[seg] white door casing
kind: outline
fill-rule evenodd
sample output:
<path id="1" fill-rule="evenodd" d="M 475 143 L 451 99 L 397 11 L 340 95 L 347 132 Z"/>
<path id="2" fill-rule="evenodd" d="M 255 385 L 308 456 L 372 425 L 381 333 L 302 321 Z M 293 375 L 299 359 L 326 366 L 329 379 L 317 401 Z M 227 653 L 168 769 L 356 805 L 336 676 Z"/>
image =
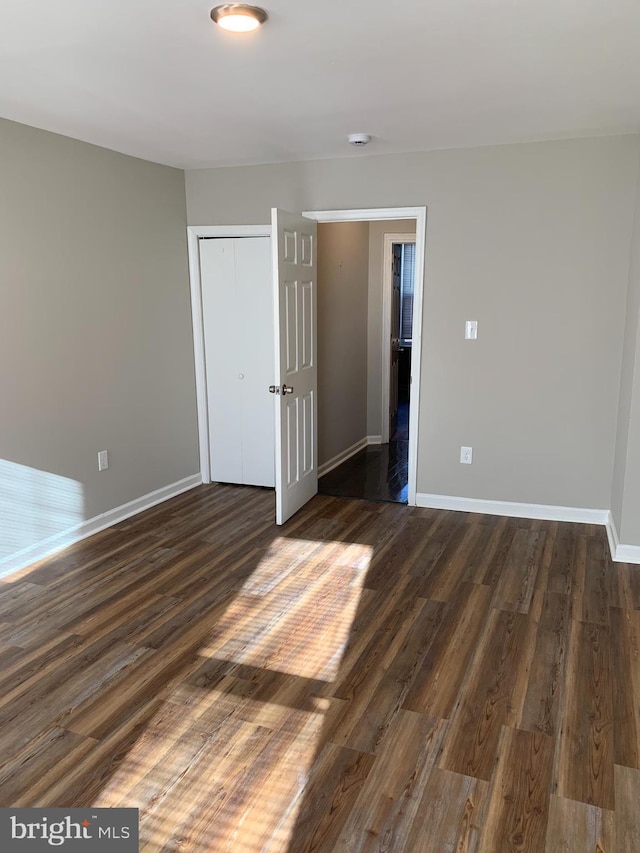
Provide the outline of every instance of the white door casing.
<path id="1" fill-rule="evenodd" d="M 272 233 L 276 386 L 279 392 L 276 396 L 275 439 L 276 522 L 281 525 L 317 493 L 317 293 L 316 246 L 317 226 L 315 222 L 299 215 L 273 208 L 272 213 Z"/>
<path id="2" fill-rule="evenodd" d="M 411 402 L 409 416 L 408 469 L 408 505 L 416 505 L 418 460 L 418 444 L 421 385 L 423 292 L 424 287 L 427 207 L 403 207 L 401 208 L 380 208 L 303 211 L 303 215 L 319 222 L 376 221 L 385 220 L 416 219 L 416 234 L 406 235 L 393 234 L 394 239 L 404 242 L 416 241 L 412 338 L 412 351 L 410 385 Z M 383 378 L 382 387 L 384 398 L 382 404 L 382 419 L 388 424 L 388 406 L 389 366 L 386 359 L 382 359 L 383 372 L 386 364 L 386 378 Z M 388 341 L 388 326 L 390 313 L 389 300 L 383 306 L 383 329 Z M 386 345 L 383 339 L 383 352 Z M 388 435 L 383 441 L 388 441 Z"/>

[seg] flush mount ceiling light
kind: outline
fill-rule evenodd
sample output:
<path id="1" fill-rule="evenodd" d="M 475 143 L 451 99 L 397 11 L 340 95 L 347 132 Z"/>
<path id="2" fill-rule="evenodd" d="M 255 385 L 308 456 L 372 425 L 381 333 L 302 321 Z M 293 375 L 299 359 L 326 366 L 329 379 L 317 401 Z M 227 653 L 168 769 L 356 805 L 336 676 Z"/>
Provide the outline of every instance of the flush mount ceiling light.
<path id="1" fill-rule="evenodd" d="M 267 19 L 267 13 L 261 8 L 249 5 L 238 3 L 231 3 L 218 6 L 212 9 L 210 15 L 212 20 L 217 24 L 228 31 L 237 32 L 248 32 L 258 29 Z"/>

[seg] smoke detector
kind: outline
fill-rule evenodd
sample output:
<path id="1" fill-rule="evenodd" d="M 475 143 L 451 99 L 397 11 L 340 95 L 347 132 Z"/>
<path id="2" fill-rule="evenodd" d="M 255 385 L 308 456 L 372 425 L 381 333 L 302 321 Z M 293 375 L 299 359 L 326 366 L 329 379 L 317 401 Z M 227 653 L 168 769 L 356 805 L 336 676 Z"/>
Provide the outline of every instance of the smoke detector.
<path id="1" fill-rule="evenodd" d="M 366 145 L 370 142 L 371 138 L 370 134 L 360 133 L 353 133 L 348 135 L 348 140 L 350 144 L 357 147 L 361 147 Z"/>

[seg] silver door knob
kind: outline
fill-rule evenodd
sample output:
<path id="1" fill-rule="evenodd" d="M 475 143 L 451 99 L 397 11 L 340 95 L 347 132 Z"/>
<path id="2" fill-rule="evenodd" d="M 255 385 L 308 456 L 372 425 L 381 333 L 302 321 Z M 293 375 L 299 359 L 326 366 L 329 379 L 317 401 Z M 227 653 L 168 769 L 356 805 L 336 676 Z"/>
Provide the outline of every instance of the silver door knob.
<path id="1" fill-rule="evenodd" d="M 279 386 L 274 385 L 270 385 L 269 388 L 269 392 L 273 394 L 279 394 L 280 390 Z"/>
<path id="2" fill-rule="evenodd" d="M 294 389 L 292 386 L 288 386 L 284 383 L 282 386 L 282 394 L 284 395 L 293 393 Z"/>

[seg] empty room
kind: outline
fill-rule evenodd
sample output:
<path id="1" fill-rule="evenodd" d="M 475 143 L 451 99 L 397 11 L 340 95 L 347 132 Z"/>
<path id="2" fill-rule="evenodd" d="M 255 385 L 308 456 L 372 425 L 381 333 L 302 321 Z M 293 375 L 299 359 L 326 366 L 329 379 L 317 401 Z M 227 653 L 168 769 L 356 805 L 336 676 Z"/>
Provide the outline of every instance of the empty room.
<path id="1" fill-rule="evenodd" d="M 264 5 L 62 0 L 50 6 L 7 0 L 0 37 L 0 849 L 304 853 L 451 853 L 640 853 L 640 837 L 640 23 L 640 5 L 624 0 L 515 2 L 411 0 L 396 8 L 373 0 L 313 4 L 280 0 Z"/>

